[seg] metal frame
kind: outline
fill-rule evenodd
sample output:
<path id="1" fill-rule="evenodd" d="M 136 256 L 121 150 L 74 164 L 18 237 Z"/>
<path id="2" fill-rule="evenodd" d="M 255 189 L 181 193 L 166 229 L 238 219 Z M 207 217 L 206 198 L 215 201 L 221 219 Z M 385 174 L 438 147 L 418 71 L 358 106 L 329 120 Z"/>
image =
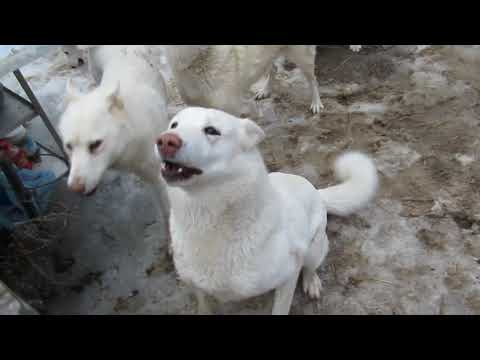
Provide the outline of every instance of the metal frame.
<path id="1" fill-rule="evenodd" d="M 19 69 L 18 69 L 13 72 L 17 80 L 26 94 L 29 99 L 31 104 L 36 112 L 40 117 L 54 139 L 56 143 L 63 155 L 63 160 L 68 161 L 68 157 L 64 150 L 62 141 L 59 136 L 39 102 Z"/>
<path id="2" fill-rule="evenodd" d="M 67 175 L 70 168 L 68 157 L 63 147 L 63 142 L 53 126 L 38 100 L 34 94 L 20 70 L 16 68 L 13 72 L 17 80 L 30 101 L 28 101 L 20 96 L 18 96 L 18 101 L 26 102 L 32 107 L 34 112 L 41 118 L 45 126 L 48 130 L 62 153 L 62 155 L 57 154 L 50 150 L 49 149 L 50 154 L 63 161 L 67 167 L 67 171 L 59 177 L 59 179 Z M 0 157 L 0 169 L 2 170 L 16 195 L 17 199 L 24 209 L 28 217 L 33 218 L 37 217 L 40 215 L 38 207 L 34 200 L 32 190 L 25 187 L 9 160 L 3 157 Z"/>

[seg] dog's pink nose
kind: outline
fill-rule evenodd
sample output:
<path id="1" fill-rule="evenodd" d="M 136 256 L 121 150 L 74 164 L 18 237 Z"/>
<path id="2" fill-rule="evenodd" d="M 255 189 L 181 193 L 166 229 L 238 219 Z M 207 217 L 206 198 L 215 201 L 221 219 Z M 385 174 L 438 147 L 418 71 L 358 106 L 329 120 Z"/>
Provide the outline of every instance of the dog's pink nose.
<path id="1" fill-rule="evenodd" d="M 171 133 L 167 133 L 162 135 L 161 135 L 157 142 L 157 145 L 159 149 L 160 154 L 165 157 L 171 157 L 175 155 L 177 151 L 181 148 L 182 144 L 182 140 L 175 134 Z"/>
<path id="2" fill-rule="evenodd" d="M 84 193 L 85 191 L 85 183 L 79 179 L 77 178 L 75 178 L 69 186 L 69 189 L 74 192 L 79 193 Z"/>

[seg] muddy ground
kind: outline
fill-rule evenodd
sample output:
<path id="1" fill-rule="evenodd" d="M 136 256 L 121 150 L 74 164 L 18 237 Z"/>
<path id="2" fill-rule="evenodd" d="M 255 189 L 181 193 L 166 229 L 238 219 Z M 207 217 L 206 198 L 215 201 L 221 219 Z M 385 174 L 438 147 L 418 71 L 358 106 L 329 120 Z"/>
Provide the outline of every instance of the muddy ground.
<path id="1" fill-rule="evenodd" d="M 368 46 L 359 53 L 353 53 L 346 47 L 318 47 L 316 71 L 325 108 L 321 114 L 313 116 L 308 111 L 311 95 L 305 82 L 295 65 L 280 59 L 272 97 L 259 103 L 260 122 L 268 136 L 261 148 L 269 169 L 303 175 L 319 188 L 334 183 L 331 165 L 336 156 L 348 149 L 363 150 L 374 158 L 381 176 L 380 194 L 367 209 L 347 218 L 330 217 L 328 227 L 331 250 L 319 272 L 324 286 L 321 301 L 310 301 L 297 289 L 292 314 L 480 314 L 480 164 L 479 76 L 480 50 L 477 46 L 412 46 Z M 55 314 L 195 314 L 195 300 L 176 278 L 173 266 L 167 255 L 163 224 L 155 222 L 148 191 L 140 180 L 111 172 L 94 198 L 84 198 L 68 193 L 63 185 L 57 190 L 56 199 L 74 212 L 67 230 L 63 232 L 57 247 L 64 258 L 73 259 L 70 267 L 56 274 L 63 281 L 75 282 L 83 285 L 56 287 L 56 295 L 44 302 L 45 312 Z M 47 73 L 32 69 L 31 84 L 53 118 L 57 119 L 62 110 L 63 82 L 71 75 L 84 85 L 86 71 L 52 68 L 53 58 L 40 65 L 50 69 Z M 268 314 L 271 304 L 271 293 L 260 298 L 237 304 L 218 305 L 217 312 L 229 314 Z M 171 92 L 171 116 L 183 107 L 174 91 L 174 84 L 169 80 Z"/>

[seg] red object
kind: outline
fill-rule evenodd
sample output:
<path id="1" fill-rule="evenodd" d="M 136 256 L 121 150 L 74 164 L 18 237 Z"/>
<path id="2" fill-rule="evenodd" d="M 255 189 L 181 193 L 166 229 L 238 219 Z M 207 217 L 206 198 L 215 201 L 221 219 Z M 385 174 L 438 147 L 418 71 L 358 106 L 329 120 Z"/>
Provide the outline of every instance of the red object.
<path id="1" fill-rule="evenodd" d="M 4 153 L 7 158 L 18 167 L 20 168 L 32 170 L 34 164 L 28 159 L 28 155 L 26 151 L 20 148 L 13 145 L 8 141 L 4 139 L 0 139 L 0 151 Z"/>

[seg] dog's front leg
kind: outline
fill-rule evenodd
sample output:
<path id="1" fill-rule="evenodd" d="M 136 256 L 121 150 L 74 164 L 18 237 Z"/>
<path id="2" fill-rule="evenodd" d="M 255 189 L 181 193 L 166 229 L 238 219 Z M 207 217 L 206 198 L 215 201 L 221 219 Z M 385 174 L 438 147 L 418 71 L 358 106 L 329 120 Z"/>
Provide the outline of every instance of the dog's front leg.
<path id="1" fill-rule="evenodd" d="M 295 272 L 291 279 L 289 280 L 283 285 L 279 287 L 275 290 L 274 301 L 272 315 L 289 315 L 290 309 L 295 291 L 299 277 L 301 265 Z"/>
<path id="2" fill-rule="evenodd" d="M 214 315 L 214 314 L 207 300 L 206 294 L 201 290 L 197 288 L 194 288 L 194 292 L 197 302 L 197 314 L 200 315 Z"/>
<path id="3" fill-rule="evenodd" d="M 173 253 L 171 245 L 171 241 L 169 221 L 170 215 L 170 203 L 167 190 L 166 189 L 166 185 L 163 179 L 159 178 L 156 182 L 152 184 L 152 188 L 154 193 L 154 202 L 156 209 L 157 214 L 159 214 L 163 221 L 164 226 L 166 230 L 168 247 L 168 252 L 171 257 Z"/>

